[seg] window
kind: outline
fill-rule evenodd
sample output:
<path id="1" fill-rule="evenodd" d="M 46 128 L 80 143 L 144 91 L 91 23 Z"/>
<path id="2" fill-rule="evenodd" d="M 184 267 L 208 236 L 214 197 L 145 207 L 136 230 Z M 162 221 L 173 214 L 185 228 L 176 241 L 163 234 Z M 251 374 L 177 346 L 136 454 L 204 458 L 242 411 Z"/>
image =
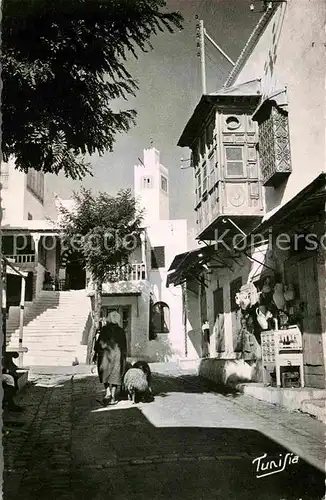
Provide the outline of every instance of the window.
<path id="1" fill-rule="evenodd" d="M 154 269 L 164 268 L 165 266 L 165 247 L 163 246 L 157 246 L 159 247 L 154 247 L 151 251 L 151 268 Z"/>
<path id="2" fill-rule="evenodd" d="M 169 333 L 170 329 L 170 312 L 169 307 L 166 303 L 162 302 L 156 302 L 152 307 L 152 326 L 154 333 Z"/>
<path id="3" fill-rule="evenodd" d="M 168 182 L 166 177 L 162 175 L 161 176 L 161 189 L 165 192 L 169 191 L 168 190 Z"/>
<path id="4" fill-rule="evenodd" d="M 41 172 L 37 171 L 34 169 L 28 169 L 27 178 L 27 188 L 42 204 L 44 201 L 44 174 Z"/>
<path id="5" fill-rule="evenodd" d="M 142 179 L 142 188 L 146 189 L 151 188 L 152 188 L 152 178 L 147 176 L 144 176 Z"/>
<path id="6" fill-rule="evenodd" d="M 226 176 L 231 177 L 243 177 L 245 174 L 244 170 L 243 149 L 242 147 L 234 146 L 225 146 L 226 168 Z"/>
<path id="7" fill-rule="evenodd" d="M 227 128 L 230 130 L 235 130 L 239 128 L 240 126 L 240 122 L 238 118 L 234 116 L 231 116 L 227 118 L 226 121 Z"/>
<path id="8" fill-rule="evenodd" d="M 198 200 L 200 200 L 202 196 L 202 192 L 201 179 L 201 173 L 199 172 L 197 176 L 197 186 Z"/>
<path id="9" fill-rule="evenodd" d="M 211 189 L 215 184 L 217 178 L 216 163 L 216 150 L 214 149 L 210 155 L 208 159 L 208 163 L 209 181 L 209 189 Z"/>
<path id="10" fill-rule="evenodd" d="M 202 187 L 203 195 L 207 190 L 207 167 L 205 162 L 202 167 L 202 171 L 203 179 Z"/>

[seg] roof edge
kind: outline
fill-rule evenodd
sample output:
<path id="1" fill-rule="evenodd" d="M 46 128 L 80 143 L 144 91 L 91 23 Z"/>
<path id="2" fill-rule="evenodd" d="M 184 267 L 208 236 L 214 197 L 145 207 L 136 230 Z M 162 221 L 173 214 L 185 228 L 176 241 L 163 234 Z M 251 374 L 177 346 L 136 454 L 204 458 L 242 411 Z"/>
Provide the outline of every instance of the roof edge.
<path id="1" fill-rule="evenodd" d="M 279 6 L 279 4 L 275 4 L 272 9 L 268 9 L 261 17 L 251 34 L 238 58 L 227 79 L 223 86 L 226 88 L 232 85 L 235 81 L 241 70 L 251 54 L 253 50 L 274 14 Z"/>

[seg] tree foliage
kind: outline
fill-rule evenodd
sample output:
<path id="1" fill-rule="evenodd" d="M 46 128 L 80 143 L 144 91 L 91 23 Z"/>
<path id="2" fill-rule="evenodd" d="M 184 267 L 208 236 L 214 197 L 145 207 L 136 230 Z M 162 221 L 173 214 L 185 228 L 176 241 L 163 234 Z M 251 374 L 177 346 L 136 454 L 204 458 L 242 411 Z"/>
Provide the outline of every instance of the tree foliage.
<path id="1" fill-rule="evenodd" d="M 82 178 L 91 169 L 84 159 L 85 154 L 102 153 L 113 148 L 116 133 L 128 131 L 135 120 L 135 111 L 130 109 L 116 112 L 112 107 L 112 101 L 134 95 L 137 89 L 136 82 L 126 68 L 127 57 L 132 54 L 137 58 L 137 50 L 146 51 L 150 46 L 151 36 L 166 29 L 171 32 L 176 28 L 181 29 L 181 14 L 165 12 L 165 0 L 4 0 L 2 7 L 2 77 L 3 81 L 2 102 L 3 123 L 2 128 L 2 148 L 5 161 L 14 155 L 17 168 L 25 172 L 31 167 L 44 172 L 58 173 L 62 171 L 71 178 Z"/>
<path id="2" fill-rule="evenodd" d="M 107 280 L 112 281 L 112 267 L 126 263 L 130 254 L 137 247 L 142 229 L 143 212 L 132 195 L 130 189 L 122 190 L 114 197 L 102 192 L 97 195 L 86 189 L 82 189 L 79 193 L 74 194 L 75 209 L 71 210 L 61 208 L 62 221 L 61 228 L 65 246 L 79 252 L 83 259 L 87 268 L 96 282 L 102 283 Z"/>

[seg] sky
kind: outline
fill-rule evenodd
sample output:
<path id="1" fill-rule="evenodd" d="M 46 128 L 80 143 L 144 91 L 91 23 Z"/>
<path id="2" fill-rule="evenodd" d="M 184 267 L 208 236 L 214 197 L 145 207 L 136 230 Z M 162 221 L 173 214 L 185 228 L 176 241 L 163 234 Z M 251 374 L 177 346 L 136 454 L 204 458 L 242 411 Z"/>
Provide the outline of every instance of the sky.
<path id="1" fill-rule="evenodd" d="M 136 97 L 121 102 L 121 109 L 137 109 L 137 124 L 127 133 L 117 136 L 113 152 L 108 152 L 101 157 L 95 155 L 91 157 L 93 177 L 88 176 L 80 183 L 54 178 L 51 187 L 65 198 L 71 196 L 72 190 L 79 190 L 81 184 L 89 189 L 105 191 L 113 195 L 123 188 L 133 187 L 133 177 L 134 165 L 139 163 L 138 158 L 143 158 L 143 149 L 150 147 L 151 143 L 161 154 L 161 163 L 169 169 L 170 187 L 170 219 L 188 219 L 189 234 L 195 225 L 193 182 L 193 173 L 191 169 L 180 169 L 180 165 L 188 166 L 187 162 L 180 163 L 181 158 L 189 159 L 189 149 L 178 148 L 177 143 L 185 126 L 202 94 L 200 71 L 200 60 L 197 55 L 196 40 L 196 15 L 203 20 L 207 32 L 232 60 L 236 60 L 258 20 L 258 14 L 250 12 L 250 0 L 167 0 L 167 10 L 180 11 L 184 18 L 184 29 L 173 34 L 166 32 L 152 38 L 153 49 L 146 53 L 139 52 L 138 60 L 131 58 L 128 62 L 128 67 L 133 77 L 137 80 L 139 87 Z M 207 40 L 205 49 L 206 56 L 207 93 L 216 91 L 222 87 L 232 66 Z"/>

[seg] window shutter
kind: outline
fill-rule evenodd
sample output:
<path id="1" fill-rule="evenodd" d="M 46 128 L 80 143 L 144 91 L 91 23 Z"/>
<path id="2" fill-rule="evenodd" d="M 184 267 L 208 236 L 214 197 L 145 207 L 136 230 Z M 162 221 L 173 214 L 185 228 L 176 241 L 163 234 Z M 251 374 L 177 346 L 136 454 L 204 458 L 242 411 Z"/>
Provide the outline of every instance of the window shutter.
<path id="1" fill-rule="evenodd" d="M 160 246 L 158 247 L 154 247 L 151 252 L 151 267 L 154 269 L 165 267 L 165 248 L 164 246 Z"/>

